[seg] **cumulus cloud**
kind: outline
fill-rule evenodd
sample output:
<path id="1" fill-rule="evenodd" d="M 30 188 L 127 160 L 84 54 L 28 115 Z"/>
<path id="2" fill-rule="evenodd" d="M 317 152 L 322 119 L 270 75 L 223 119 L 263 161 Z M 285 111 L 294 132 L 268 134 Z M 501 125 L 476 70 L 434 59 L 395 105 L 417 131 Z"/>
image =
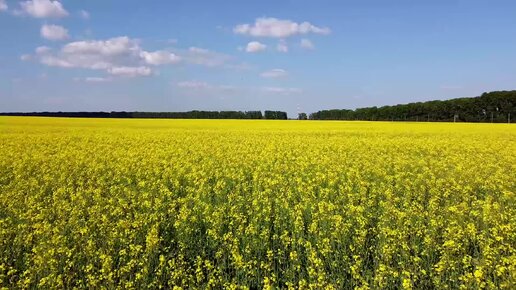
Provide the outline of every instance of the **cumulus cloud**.
<path id="1" fill-rule="evenodd" d="M 293 88 L 275 87 L 265 87 L 263 88 L 262 88 L 264 92 L 278 94 L 286 94 L 284 95 L 300 93 L 303 91 L 301 89 L 297 88 Z"/>
<path id="2" fill-rule="evenodd" d="M 90 40 L 70 42 L 65 45 L 58 51 L 54 51 L 47 47 L 38 47 L 34 57 L 41 63 L 50 66 L 66 68 L 80 68 L 94 70 L 102 70 L 114 76 L 128 77 L 147 76 L 151 75 L 153 71 L 148 65 L 154 66 L 168 64 L 174 64 L 181 59 L 173 53 L 165 51 L 157 51 L 151 52 L 143 50 L 139 45 L 139 41 L 125 36 L 103 40 Z"/>
<path id="3" fill-rule="evenodd" d="M 138 40 L 132 39 L 126 36 L 118 37 L 105 40 L 92 40 L 80 41 L 72 42 L 67 44 L 62 48 L 62 52 L 66 54 L 79 54 L 95 56 L 103 56 L 110 57 L 124 55 L 138 55 L 141 50 Z"/>
<path id="4" fill-rule="evenodd" d="M 157 51 L 153 52 L 141 51 L 140 55 L 148 65 L 156 65 L 171 64 L 178 63 L 181 59 L 180 57 L 173 53 L 166 51 Z"/>
<path id="5" fill-rule="evenodd" d="M 264 78 L 280 78 L 287 77 L 288 75 L 287 71 L 283 69 L 272 69 L 261 73 L 260 76 Z"/>
<path id="6" fill-rule="evenodd" d="M 234 33 L 239 34 L 258 37 L 286 38 L 295 35 L 312 33 L 325 35 L 331 32 L 329 28 L 323 27 L 318 27 L 308 22 L 297 23 L 290 20 L 283 20 L 275 18 L 257 18 L 254 24 L 241 24 L 234 27 Z"/>
<path id="7" fill-rule="evenodd" d="M 52 50 L 48 47 L 39 47 L 31 57 L 35 60 L 45 65 L 64 68 L 76 68 L 94 70 L 101 70 L 107 73 L 115 76 L 132 77 L 153 75 L 154 71 L 154 66 L 167 65 L 172 65 L 180 62 L 211 67 L 216 67 L 220 66 L 230 68 L 240 68 L 239 64 L 233 62 L 233 58 L 227 55 L 201 48 L 195 47 L 191 47 L 186 50 L 175 49 L 171 51 L 163 50 L 151 51 L 147 51 L 142 48 L 139 40 L 130 38 L 126 36 L 122 36 L 103 40 L 88 40 L 76 41 L 65 44 L 59 49 Z"/>
<path id="8" fill-rule="evenodd" d="M 257 41 L 253 41 L 248 43 L 245 50 L 247 51 L 245 52 L 253 53 L 263 51 L 268 47 L 266 45 L 261 43 Z"/>
<path id="9" fill-rule="evenodd" d="M 20 3 L 21 9 L 22 9 L 21 13 L 29 15 L 36 18 L 59 18 L 64 17 L 70 14 L 64 9 L 62 5 L 59 1 L 43 0 L 31 0 L 25 1 Z"/>
<path id="10" fill-rule="evenodd" d="M 88 11 L 84 10 L 80 10 L 79 13 L 79 15 L 81 18 L 86 20 L 90 18 L 90 15 Z"/>
<path id="11" fill-rule="evenodd" d="M 68 38 L 69 37 L 68 32 L 68 30 L 61 26 L 55 25 L 46 25 L 46 24 L 41 27 L 40 32 L 41 37 L 42 37 L 49 40 L 63 40 Z"/>
<path id="12" fill-rule="evenodd" d="M 305 49 L 314 49 L 315 47 L 313 43 L 308 39 L 301 39 L 300 46 Z"/>
<path id="13" fill-rule="evenodd" d="M 285 40 L 280 40 L 277 46 L 277 51 L 285 53 L 288 52 L 288 48 L 287 44 Z"/>
<path id="14" fill-rule="evenodd" d="M 8 6 L 5 2 L 5 0 L 0 0 L 0 11 L 4 11 L 8 10 Z"/>

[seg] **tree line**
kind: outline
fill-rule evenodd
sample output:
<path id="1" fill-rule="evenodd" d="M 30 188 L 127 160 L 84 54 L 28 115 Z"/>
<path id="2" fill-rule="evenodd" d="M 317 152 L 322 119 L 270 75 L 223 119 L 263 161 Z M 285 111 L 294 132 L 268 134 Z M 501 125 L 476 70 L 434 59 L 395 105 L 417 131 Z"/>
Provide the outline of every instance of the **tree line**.
<path id="1" fill-rule="evenodd" d="M 348 109 L 341 109 L 323 110 L 309 114 L 299 113 L 298 120 L 357 120 L 380 121 L 446 121 L 469 122 L 512 122 L 511 118 L 516 120 L 516 91 L 496 91 L 488 93 L 484 93 L 480 96 L 469 98 L 459 98 L 441 101 L 439 100 L 423 102 L 419 102 L 390 106 L 358 108 L 354 110 Z M 262 111 L 201 111 L 195 110 L 186 112 L 127 112 L 123 111 L 101 112 L 41 112 L 19 113 L 0 113 L 0 115 L 19 116 L 71 117 L 94 118 L 153 118 L 176 119 L 272 119 L 287 120 L 287 112 L 266 110 L 262 115 Z"/>
<path id="2" fill-rule="evenodd" d="M 272 111 L 266 110 L 263 115 L 261 111 L 195 111 L 181 112 L 127 112 L 123 111 L 101 112 L 41 112 L 19 113 L 0 113 L 0 115 L 9 116 L 30 116 L 53 117 L 65 117 L 88 118 L 150 118 L 173 119 L 280 119 L 287 120 L 287 113 L 280 111 Z"/>
<path id="3" fill-rule="evenodd" d="M 420 102 L 390 106 L 358 108 L 354 110 L 344 109 L 324 110 L 313 113 L 309 115 L 309 119 L 314 120 L 358 120 L 381 121 L 440 121 L 475 122 L 511 122 L 511 117 L 516 120 L 516 91 L 494 91 L 496 92 L 484 93 L 480 97 L 464 98 L 459 98 L 441 101 L 437 101 Z M 299 118 L 305 118 L 300 114 Z"/>

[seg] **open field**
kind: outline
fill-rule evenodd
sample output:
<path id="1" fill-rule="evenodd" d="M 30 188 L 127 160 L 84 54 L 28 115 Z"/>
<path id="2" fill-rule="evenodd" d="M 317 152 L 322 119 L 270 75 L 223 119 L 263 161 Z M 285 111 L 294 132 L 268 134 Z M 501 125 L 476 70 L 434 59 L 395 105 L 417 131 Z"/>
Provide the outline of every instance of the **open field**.
<path id="1" fill-rule="evenodd" d="M 349 289 L 354 288 L 497 288 L 514 289 L 516 285 L 516 126 L 505 124 L 419 123 L 284 121 L 63 119 L 19 117 L 0 117 L 0 288 L 171 288 L 178 285 L 187 288 L 267 288 L 272 287 Z"/>

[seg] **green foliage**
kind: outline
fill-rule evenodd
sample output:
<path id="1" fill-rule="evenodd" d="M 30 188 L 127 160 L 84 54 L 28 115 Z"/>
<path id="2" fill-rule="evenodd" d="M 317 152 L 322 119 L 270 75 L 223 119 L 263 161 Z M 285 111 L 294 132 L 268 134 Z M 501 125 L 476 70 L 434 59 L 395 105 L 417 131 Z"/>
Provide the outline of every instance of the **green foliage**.
<path id="1" fill-rule="evenodd" d="M 172 119 L 263 119 L 262 111 L 248 111 L 244 112 L 240 111 L 201 111 L 193 110 L 195 111 L 181 112 L 114 112 L 116 111 L 108 112 L 43 112 L 21 113 L 0 113 L 0 115 L 9 116 L 34 116 L 57 117 L 70 117 L 93 118 L 149 118 Z"/>
<path id="2" fill-rule="evenodd" d="M 385 121 L 449 121 L 478 122 L 490 122 L 503 123 L 508 122 L 509 116 L 516 117 L 516 91 L 500 91 L 498 92 L 484 93 L 482 96 L 473 98 L 461 98 L 442 101 L 435 101 L 412 103 L 401 105 L 377 107 L 360 108 L 355 110 L 324 110 L 310 114 L 310 119 L 319 120 L 363 120 L 374 121 L 378 120 Z"/>
<path id="3" fill-rule="evenodd" d="M 269 110 L 265 111 L 264 116 L 265 119 L 273 119 L 286 120 L 287 118 L 287 114 L 286 112 L 278 111 L 267 111 Z"/>

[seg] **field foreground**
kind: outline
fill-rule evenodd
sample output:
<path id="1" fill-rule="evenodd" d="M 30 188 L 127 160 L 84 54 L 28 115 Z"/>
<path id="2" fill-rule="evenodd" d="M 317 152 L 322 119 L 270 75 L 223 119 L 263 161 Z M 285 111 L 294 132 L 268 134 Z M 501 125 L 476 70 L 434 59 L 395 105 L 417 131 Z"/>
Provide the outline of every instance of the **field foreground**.
<path id="1" fill-rule="evenodd" d="M 516 285 L 516 126 L 505 124 L 414 123 L 286 121 L 63 119 L 18 117 L 0 117 L 0 288 L 174 288 L 317 288 L 351 289 L 356 288 L 417 288 L 421 289 L 490 288 L 514 289 Z"/>

